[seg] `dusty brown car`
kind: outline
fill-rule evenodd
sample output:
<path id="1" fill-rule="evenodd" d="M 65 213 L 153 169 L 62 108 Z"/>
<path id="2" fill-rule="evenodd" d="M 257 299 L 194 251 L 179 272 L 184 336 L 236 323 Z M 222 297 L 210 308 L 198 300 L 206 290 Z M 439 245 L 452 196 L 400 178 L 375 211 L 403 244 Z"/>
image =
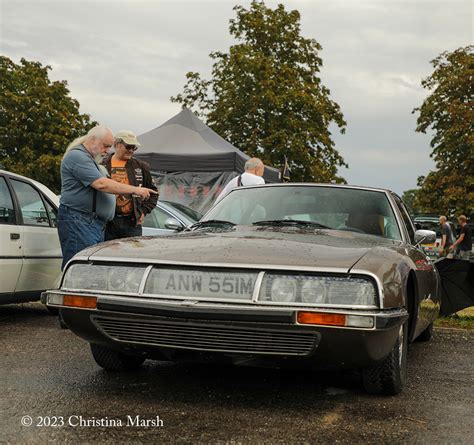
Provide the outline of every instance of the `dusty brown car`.
<path id="1" fill-rule="evenodd" d="M 361 368 L 363 388 L 372 393 L 396 394 L 401 391 L 406 379 L 407 344 L 417 338 L 429 340 L 440 305 L 439 274 L 418 244 L 435 240 L 435 232 L 416 230 L 399 196 L 385 190 L 347 186 L 304 184 L 281 184 L 235 189 L 208 212 L 190 231 L 157 239 L 142 237 L 103 243 L 80 253 L 69 262 L 63 276 L 60 289 L 43 294 L 48 306 L 59 308 L 68 327 L 89 342 L 96 362 L 107 370 L 125 370 L 137 368 L 147 359 L 168 360 L 225 360 L 236 364 L 278 366 L 285 364 L 325 368 Z"/>

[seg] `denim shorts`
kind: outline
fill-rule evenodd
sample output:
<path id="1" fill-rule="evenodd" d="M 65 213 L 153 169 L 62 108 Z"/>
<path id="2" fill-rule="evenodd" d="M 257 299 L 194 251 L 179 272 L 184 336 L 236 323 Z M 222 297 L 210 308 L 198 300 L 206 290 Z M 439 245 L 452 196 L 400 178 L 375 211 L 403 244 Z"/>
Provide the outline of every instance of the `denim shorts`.
<path id="1" fill-rule="evenodd" d="M 58 216 L 57 222 L 59 239 L 63 256 L 62 270 L 66 264 L 75 254 L 88 247 L 104 241 L 104 236 L 105 222 L 97 218 L 95 215 L 75 210 L 69 207 L 59 205 Z"/>

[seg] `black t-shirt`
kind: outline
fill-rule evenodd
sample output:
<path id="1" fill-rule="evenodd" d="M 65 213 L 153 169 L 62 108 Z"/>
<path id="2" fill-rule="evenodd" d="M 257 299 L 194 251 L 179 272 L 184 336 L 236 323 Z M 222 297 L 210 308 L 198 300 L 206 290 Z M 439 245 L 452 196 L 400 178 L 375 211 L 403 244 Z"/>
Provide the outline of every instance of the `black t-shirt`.
<path id="1" fill-rule="evenodd" d="M 464 233 L 464 237 L 462 241 L 459 245 L 460 250 L 465 251 L 470 251 L 472 248 L 472 237 L 471 230 L 467 224 L 465 224 L 465 225 L 461 227 L 460 235 Z"/>

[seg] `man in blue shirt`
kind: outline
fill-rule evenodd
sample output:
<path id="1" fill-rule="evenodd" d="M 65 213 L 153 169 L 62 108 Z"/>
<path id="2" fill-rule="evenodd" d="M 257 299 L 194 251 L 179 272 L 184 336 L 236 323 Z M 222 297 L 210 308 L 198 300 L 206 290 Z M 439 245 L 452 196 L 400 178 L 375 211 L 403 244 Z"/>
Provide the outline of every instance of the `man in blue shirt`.
<path id="1" fill-rule="evenodd" d="M 115 211 L 116 194 L 129 194 L 139 196 L 145 200 L 149 199 L 151 192 L 155 195 L 156 191 L 142 187 L 137 187 L 120 183 L 108 178 L 105 170 L 98 165 L 115 141 L 110 129 L 100 126 L 96 126 L 89 131 L 87 135 L 76 140 L 68 147 L 61 163 L 61 194 L 58 215 L 58 232 L 63 256 L 62 269 L 76 253 L 90 246 L 103 241 L 104 237 L 105 224 L 113 219 Z"/>

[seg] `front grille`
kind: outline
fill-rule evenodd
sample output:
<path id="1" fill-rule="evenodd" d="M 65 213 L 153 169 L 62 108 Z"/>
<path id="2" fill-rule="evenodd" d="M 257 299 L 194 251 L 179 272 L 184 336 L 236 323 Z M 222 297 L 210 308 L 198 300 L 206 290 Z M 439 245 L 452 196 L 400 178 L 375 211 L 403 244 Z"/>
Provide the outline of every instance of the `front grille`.
<path id="1" fill-rule="evenodd" d="M 287 355 L 304 356 L 312 353 L 319 335 L 315 332 L 302 331 L 297 327 L 293 330 L 286 330 L 274 328 L 239 326 L 235 324 L 229 325 L 212 322 L 185 322 L 168 318 L 154 321 L 128 319 L 116 317 L 93 317 L 92 319 L 100 330 L 105 334 L 116 341 L 154 346 L 183 349 L 254 354 Z"/>

